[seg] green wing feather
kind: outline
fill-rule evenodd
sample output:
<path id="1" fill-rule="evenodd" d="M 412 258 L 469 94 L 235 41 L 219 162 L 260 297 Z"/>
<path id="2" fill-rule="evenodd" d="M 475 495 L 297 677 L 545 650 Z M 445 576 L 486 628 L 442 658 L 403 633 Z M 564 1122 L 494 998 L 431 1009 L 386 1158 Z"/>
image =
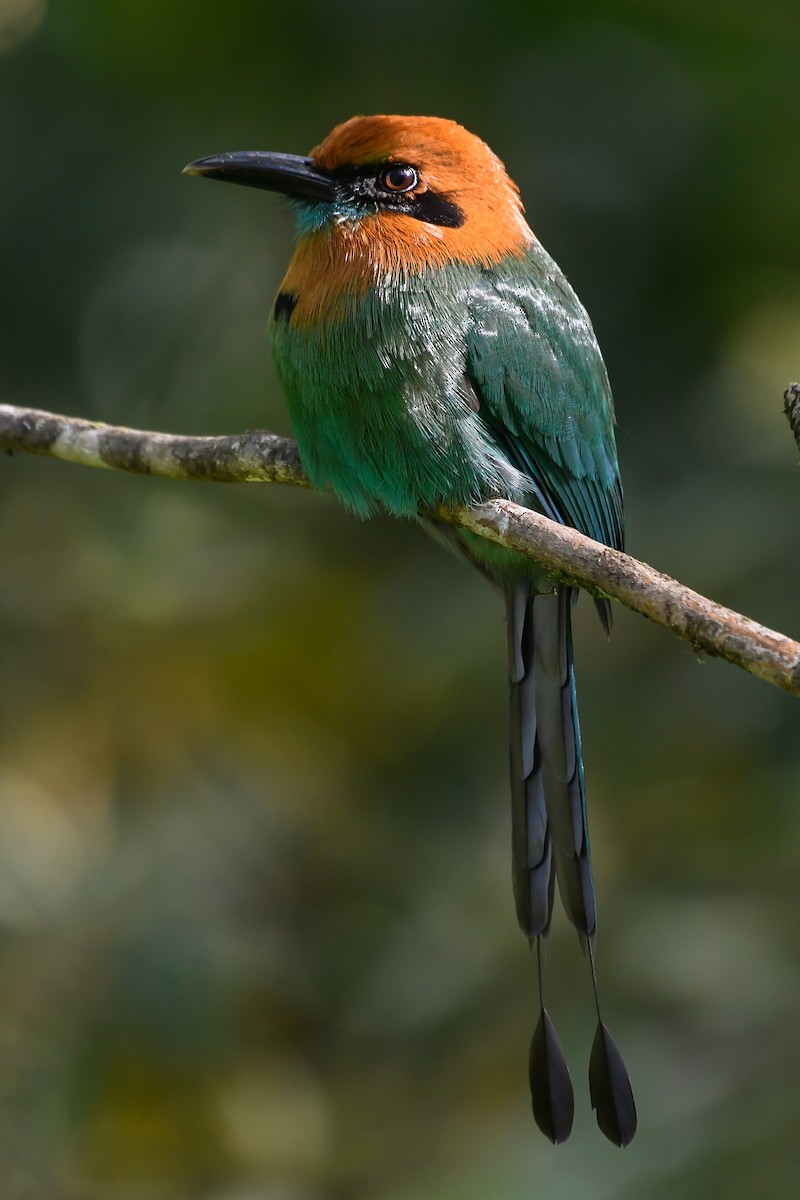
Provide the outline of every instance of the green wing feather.
<path id="1" fill-rule="evenodd" d="M 481 415 L 516 467 L 530 477 L 545 513 L 599 541 L 620 549 L 623 543 L 622 495 L 615 448 L 613 407 L 607 374 L 588 315 L 557 265 L 537 242 L 523 261 L 511 260 L 483 272 L 481 284 L 473 290 L 469 325 L 467 371 L 481 402 Z"/>

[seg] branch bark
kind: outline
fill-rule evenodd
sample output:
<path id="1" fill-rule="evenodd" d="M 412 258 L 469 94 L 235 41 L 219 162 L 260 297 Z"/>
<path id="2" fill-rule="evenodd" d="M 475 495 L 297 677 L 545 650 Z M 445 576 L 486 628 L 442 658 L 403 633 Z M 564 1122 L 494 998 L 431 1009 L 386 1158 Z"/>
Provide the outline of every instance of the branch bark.
<path id="1" fill-rule="evenodd" d="M 800 697 L 800 644 L 708 599 L 628 555 L 612 549 L 511 502 L 496 498 L 472 509 L 438 510 L 436 517 L 480 534 L 536 560 L 559 579 L 619 602 L 673 631 L 698 651 L 721 658 L 793 694 Z M 270 482 L 309 486 L 293 441 L 258 430 L 228 437 L 191 437 L 127 429 L 9 405 L 0 405 L 0 450 L 45 455 L 78 464 L 182 480 L 229 482 Z M 793 384 L 785 396 L 785 409 L 796 437 L 800 438 L 800 387 Z"/>
<path id="2" fill-rule="evenodd" d="M 796 383 L 791 383 L 784 394 L 784 412 L 788 420 L 796 443 L 800 450 L 800 384 Z"/>
<path id="3" fill-rule="evenodd" d="M 52 457 L 80 465 L 112 469 L 179 480 L 203 480 L 219 482 L 274 482 L 309 487 L 294 441 L 263 431 L 249 431 L 235 436 L 205 437 L 184 436 L 137 430 L 53 414 L 45 411 L 0 404 L 0 450 L 10 453 L 19 451 Z"/>

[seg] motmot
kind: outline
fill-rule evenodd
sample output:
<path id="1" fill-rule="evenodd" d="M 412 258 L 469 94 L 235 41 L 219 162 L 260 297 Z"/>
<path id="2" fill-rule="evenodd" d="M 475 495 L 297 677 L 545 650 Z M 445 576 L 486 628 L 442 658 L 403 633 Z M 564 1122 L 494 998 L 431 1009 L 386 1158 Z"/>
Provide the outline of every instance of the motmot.
<path id="1" fill-rule="evenodd" d="M 595 961 L 596 911 L 589 845 L 583 761 L 574 676 L 571 614 L 576 592 L 518 553 L 435 518 L 436 509 L 474 505 L 493 497 L 508 498 L 614 548 L 623 546 L 623 509 L 609 380 L 589 317 L 564 275 L 529 228 L 519 193 L 500 160 L 479 137 L 447 118 L 357 116 L 339 125 L 307 156 L 267 152 L 225 153 L 196 160 L 185 173 L 283 193 L 289 200 L 298 232 L 296 248 L 274 303 L 270 324 L 272 351 L 302 461 L 314 487 L 331 492 L 360 518 L 381 512 L 419 520 L 485 576 L 505 597 L 509 665 L 512 877 L 518 922 L 536 953 L 539 1015 L 530 1050 L 529 1073 L 534 1119 L 552 1143 L 562 1143 L 571 1133 L 575 1102 L 568 1066 L 543 1000 L 544 947 L 553 915 L 555 886 L 589 959 L 597 1021 L 589 1068 L 590 1097 L 600 1129 L 614 1144 L 627 1146 L 636 1131 L 636 1112 L 628 1072 L 601 1015 Z M 594 601 L 607 634 L 611 627 L 610 603 Z"/>

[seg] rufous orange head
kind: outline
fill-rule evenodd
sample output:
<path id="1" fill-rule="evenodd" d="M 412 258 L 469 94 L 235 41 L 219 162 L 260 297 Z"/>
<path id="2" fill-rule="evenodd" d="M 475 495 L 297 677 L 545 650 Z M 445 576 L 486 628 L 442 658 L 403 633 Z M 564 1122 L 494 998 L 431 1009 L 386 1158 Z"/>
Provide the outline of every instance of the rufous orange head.
<path id="1" fill-rule="evenodd" d="M 338 126 L 305 158 L 282 154 L 247 152 L 220 155 L 190 164 L 186 172 L 282 192 L 291 198 L 301 238 L 298 256 L 314 256 L 318 267 L 359 278 L 397 271 L 415 273 L 430 267 L 462 262 L 490 265 L 507 256 L 522 256 L 534 238 L 524 218 L 518 190 L 489 146 L 454 121 L 439 118 L 382 115 L 354 117 Z"/>

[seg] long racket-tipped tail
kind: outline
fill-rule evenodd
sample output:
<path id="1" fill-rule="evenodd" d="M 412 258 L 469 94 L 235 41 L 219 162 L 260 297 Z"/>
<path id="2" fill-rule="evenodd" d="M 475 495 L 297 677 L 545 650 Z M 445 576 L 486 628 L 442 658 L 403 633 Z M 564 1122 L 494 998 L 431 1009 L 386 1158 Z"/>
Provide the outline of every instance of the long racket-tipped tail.
<path id="1" fill-rule="evenodd" d="M 620 1054 L 601 1020 L 594 965 L 595 904 L 589 850 L 581 744 L 575 688 L 571 633 L 572 588 L 562 587 L 551 593 L 531 593 L 527 583 L 512 583 L 506 588 L 510 690 L 510 751 L 512 799 L 512 871 L 518 922 L 531 943 L 537 942 L 540 1017 L 531 1047 L 530 1076 L 534 1116 L 541 1130 L 556 1143 L 565 1140 L 571 1130 L 573 1105 L 571 1078 L 553 1026 L 544 1006 L 542 976 L 543 944 L 551 923 L 556 879 L 564 907 L 590 957 L 598 1025 L 590 1068 L 590 1092 L 600 1128 L 617 1145 L 626 1145 L 635 1133 L 636 1120 L 631 1087 Z"/>

